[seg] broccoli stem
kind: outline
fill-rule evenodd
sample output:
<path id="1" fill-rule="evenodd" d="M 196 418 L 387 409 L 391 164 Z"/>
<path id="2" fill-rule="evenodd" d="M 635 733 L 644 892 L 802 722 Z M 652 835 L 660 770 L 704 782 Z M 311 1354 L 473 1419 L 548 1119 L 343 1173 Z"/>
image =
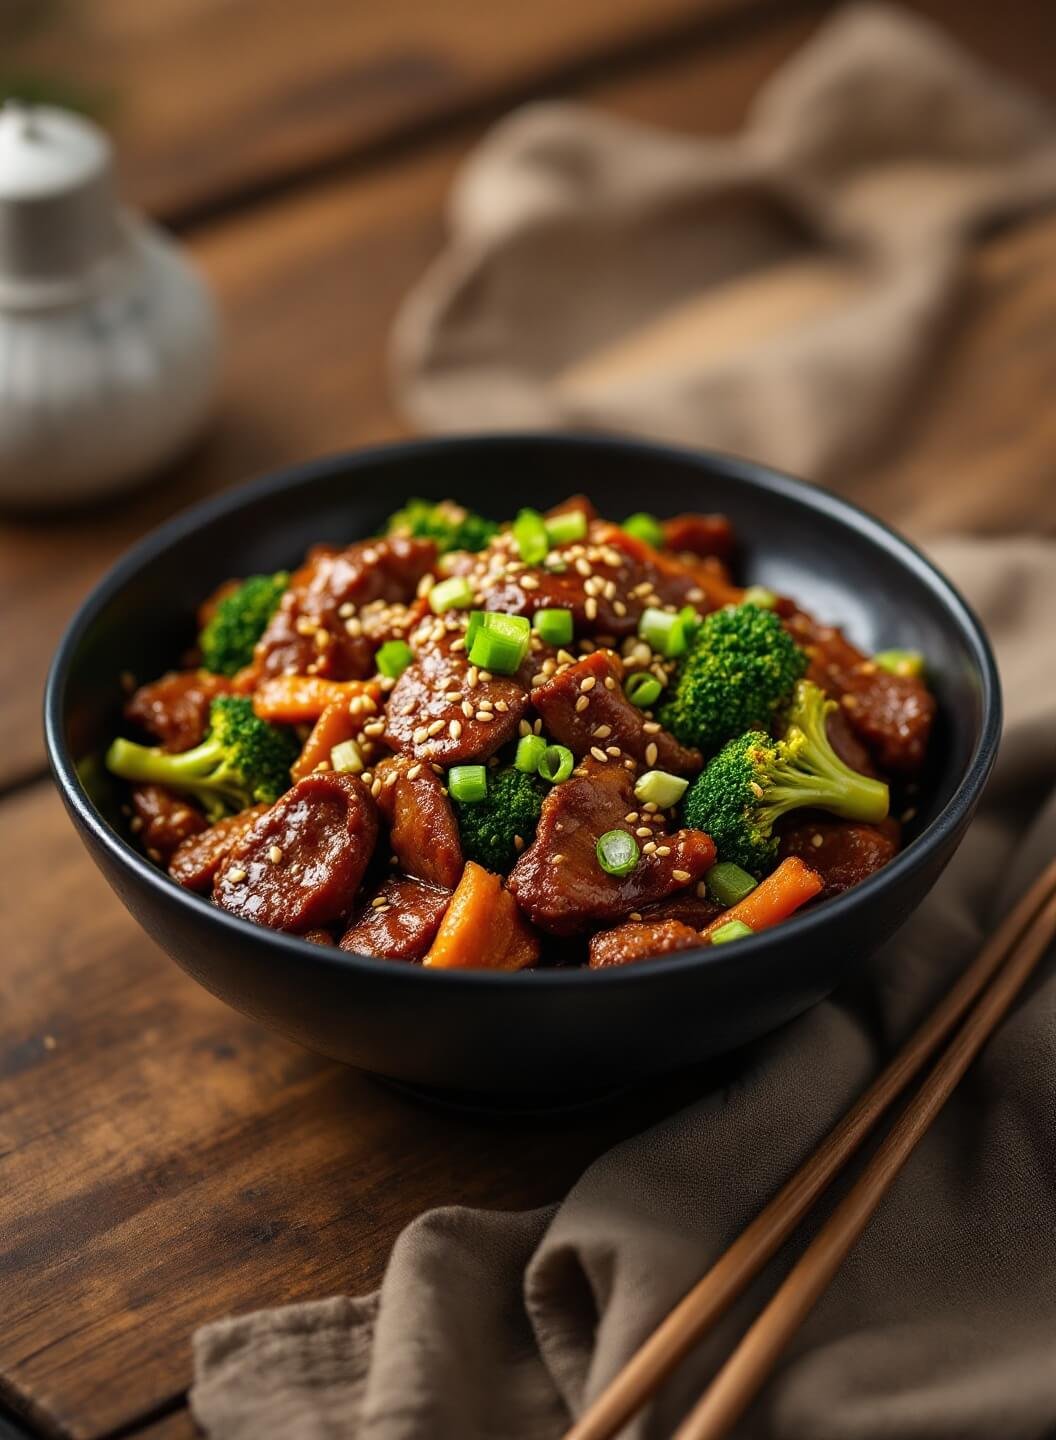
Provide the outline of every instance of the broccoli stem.
<path id="1" fill-rule="evenodd" d="M 846 765 L 833 749 L 827 735 L 826 718 L 837 706 L 810 682 L 799 681 L 796 687 L 782 748 L 783 758 L 771 769 L 761 814 L 769 825 L 790 809 L 814 806 L 848 819 L 876 824 L 887 816 L 890 802 L 889 787 L 882 781 L 865 776 Z"/>
<path id="2" fill-rule="evenodd" d="M 112 743 L 106 755 L 106 766 L 114 774 L 132 783 L 154 783 L 192 792 L 201 799 L 210 818 L 217 818 L 226 812 L 225 800 L 237 810 L 241 803 L 239 788 L 225 784 L 221 773 L 224 757 L 223 746 L 208 738 L 197 746 L 184 752 L 172 753 L 141 745 L 118 737 Z"/>

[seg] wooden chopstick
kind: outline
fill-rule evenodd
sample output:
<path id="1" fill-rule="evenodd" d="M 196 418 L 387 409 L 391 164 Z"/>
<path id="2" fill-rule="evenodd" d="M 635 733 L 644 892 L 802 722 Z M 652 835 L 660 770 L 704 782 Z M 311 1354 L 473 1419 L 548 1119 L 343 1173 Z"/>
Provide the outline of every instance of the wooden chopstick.
<path id="1" fill-rule="evenodd" d="M 958 1024 L 1056 889 L 1056 863 L 1054 859 L 1016 904 L 949 991 L 817 1149 L 661 1323 L 565 1435 L 564 1440 L 609 1440 L 652 1394 L 777 1251 L 872 1130 L 875 1124 Z"/>
<path id="2" fill-rule="evenodd" d="M 778 1356 L 826 1288 L 916 1146 L 998 1024 L 1056 935 L 1056 898 L 1053 894 L 880 1145 L 853 1185 L 675 1434 L 674 1440 L 721 1440 L 761 1388 Z"/>

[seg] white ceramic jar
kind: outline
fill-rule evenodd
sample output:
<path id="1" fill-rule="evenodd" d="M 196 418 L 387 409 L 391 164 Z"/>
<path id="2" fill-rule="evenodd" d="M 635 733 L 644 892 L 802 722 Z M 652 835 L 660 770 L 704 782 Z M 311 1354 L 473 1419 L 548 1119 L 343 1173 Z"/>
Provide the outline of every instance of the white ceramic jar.
<path id="1" fill-rule="evenodd" d="M 216 389 L 217 327 L 214 308 L 204 283 L 175 244 L 151 224 L 119 207 L 114 190 L 112 149 L 104 133 L 82 117 L 51 107 L 26 107 L 9 103 L 0 110 L 0 504 L 34 507 L 86 500 L 128 486 L 179 453 L 201 429 Z"/>

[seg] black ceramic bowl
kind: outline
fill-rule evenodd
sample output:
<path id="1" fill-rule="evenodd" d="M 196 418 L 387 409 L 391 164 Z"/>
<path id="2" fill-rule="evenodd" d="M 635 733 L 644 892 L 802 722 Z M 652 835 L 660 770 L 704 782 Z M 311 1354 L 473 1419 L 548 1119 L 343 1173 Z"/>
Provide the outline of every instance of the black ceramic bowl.
<path id="1" fill-rule="evenodd" d="M 963 836 L 993 761 L 1000 731 L 1000 695 L 994 661 L 979 624 L 957 592 L 918 551 L 869 516 L 829 494 L 749 462 L 618 439 L 529 435 L 463 438 L 395 445 L 299 466 L 196 507 L 152 533 L 121 560 L 84 602 L 58 650 L 46 690 L 46 734 L 51 763 L 68 811 L 109 883 L 148 933 L 203 986 L 244 1012 L 320 1053 L 404 1082 L 504 1099 L 543 1102 L 627 1085 L 729 1050 L 787 1020 L 822 997 L 906 920 L 935 881 Z M 909 844 L 887 868 L 846 894 L 757 937 L 610 971 L 542 970 L 526 973 L 438 972 L 327 949 L 248 923 L 179 888 L 128 843 L 118 805 L 91 781 L 92 761 L 119 727 L 122 671 L 151 678 L 175 662 L 192 635 L 196 604 L 228 575 L 290 567 L 312 542 L 367 537 L 406 496 L 452 497 L 500 518 L 528 501 L 543 508 L 573 491 L 587 492 L 607 514 L 720 510 L 730 514 L 741 542 L 741 576 L 792 595 L 820 618 L 839 623 L 864 650 L 906 645 L 926 653 L 941 714 Z"/>

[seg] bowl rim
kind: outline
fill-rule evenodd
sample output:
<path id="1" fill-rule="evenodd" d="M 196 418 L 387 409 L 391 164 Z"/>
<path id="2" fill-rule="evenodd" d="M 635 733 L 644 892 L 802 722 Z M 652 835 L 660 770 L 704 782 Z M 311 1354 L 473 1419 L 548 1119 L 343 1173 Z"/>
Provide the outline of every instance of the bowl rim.
<path id="1" fill-rule="evenodd" d="M 980 620 L 954 584 L 911 541 L 851 501 L 764 464 L 719 451 L 687 447 L 618 434 L 516 430 L 398 440 L 325 455 L 287 466 L 203 499 L 154 528 L 121 554 L 83 599 L 66 628 L 50 666 L 44 693 L 44 732 L 49 765 L 67 810 L 118 866 L 129 870 L 168 903 L 188 910 L 199 919 L 296 960 L 402 983 L 492 988 L 650 985 L 703 966 L 720 969 L 753 960 L 785 944 L 807 943 L 816 931 L 850 913 L 853 907 L 921 869 L 974 808 L 995 761 L 1002 724 L 1001 688 L 995 658 Z M 467 449 L 500 449 L 518 445 L 637 453 L 643 460 L 678 461 L 764 493 L 777 493 L 861 534 L 925 584 L 956 623 L 973 656 L 981 684 L 983 717 L 974 749 L 954 792 L 937 817 L 881 870 L 822 905 L 728 948 L 703 946 L 652 959 L 648 964 L 589 969 L 585 966 L 513 972 L 465 969 L 433 970 L 315 944 L 299 936 L 261 926 L 211 904 L 209 900 L 178 885 L 130 844 L 100 813 L 80 782 L 64 735 L 64 707 L 71 664 L 84 635 L 104 606 L 155 558 L 202 526 L 279 493 L 309 487 L 332 474 L 369 470 L 380 461 L 397 465 L 404 456 L 420 457 Z"/>

